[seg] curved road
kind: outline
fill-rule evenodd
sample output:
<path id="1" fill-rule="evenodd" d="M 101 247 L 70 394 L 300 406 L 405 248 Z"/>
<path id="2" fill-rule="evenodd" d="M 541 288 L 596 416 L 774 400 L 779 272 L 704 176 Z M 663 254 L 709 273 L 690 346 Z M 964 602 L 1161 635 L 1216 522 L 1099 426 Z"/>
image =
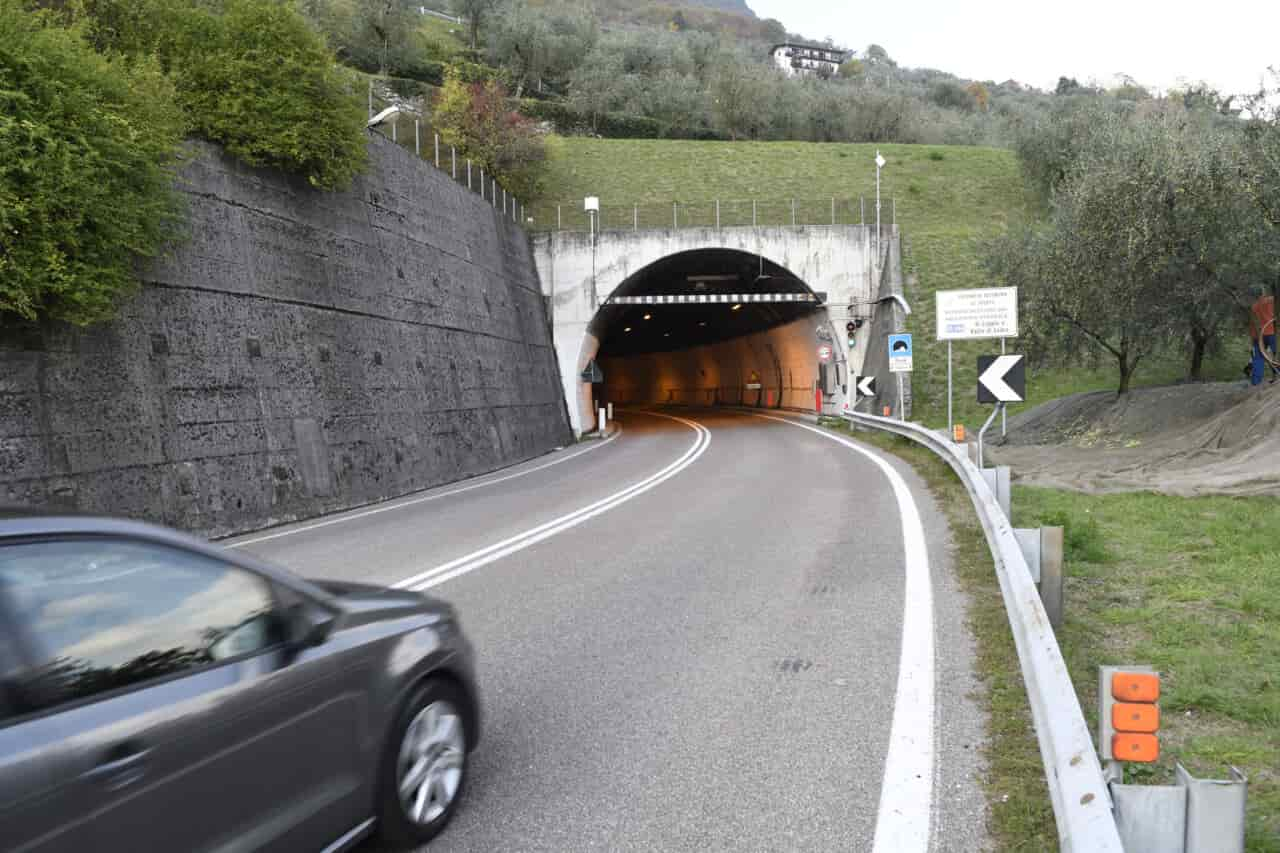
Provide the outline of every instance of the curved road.
<path id="1" fill-rule="evenodd" d="M 424 587 L 456 604 L 477 651 L 487 719 L 463 808 L 431 850 L 483 851 L 760 850 L 979 850 L 987 847 L 978 782 L 982 721 L 972 702 L 971 645 L 949 564 L 946 525 L 919 479 L 900 461 L 841 443 L 799 418 L 765 418 L 740 411 L 680 410 L 620 413 L 621 432 L 607 442 L 591 442 L 491 475 L 365 509 L 230 542 L 308 575 Z"/>

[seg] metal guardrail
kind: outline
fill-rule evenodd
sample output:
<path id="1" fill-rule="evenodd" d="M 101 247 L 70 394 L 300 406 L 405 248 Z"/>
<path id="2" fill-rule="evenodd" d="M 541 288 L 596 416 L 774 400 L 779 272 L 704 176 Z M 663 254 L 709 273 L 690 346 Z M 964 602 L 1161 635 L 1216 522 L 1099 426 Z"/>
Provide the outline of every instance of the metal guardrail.
<path id="1" fill-rule="evenodd" d="M 1092 739 L 1055 636 L 1011 524 L 979 470 L 964 451 L 947 438 L 920 425 L 877 416 L 846 412 L 843 417 L 859 426 L 888 431 L 920 442 L 948 462 L 963 482 L 973 502 L 989 543 L 1021 666 L 1055 816 L 1061 850 L 1070 853 L 1123 853 L 1108 789 Z"/>

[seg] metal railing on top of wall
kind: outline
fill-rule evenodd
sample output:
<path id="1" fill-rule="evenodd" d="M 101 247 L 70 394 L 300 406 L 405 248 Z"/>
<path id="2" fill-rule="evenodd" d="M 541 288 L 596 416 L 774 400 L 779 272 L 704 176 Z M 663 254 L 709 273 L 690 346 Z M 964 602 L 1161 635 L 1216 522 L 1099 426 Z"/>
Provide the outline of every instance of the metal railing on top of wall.
<path id="1" fill-rule="evenodd" d="M 456 182 L 481 196 L 513 221 L 527 227 L 527 207 L 509 191 L 498 178 L 461 154 L 456 147 L 443 142 L 438 132 L 422 119 L 406 112 L 369 129 L 389 139 L 452 177 Z"/>
<path id="2" fill-rule="evenodd" d="M 595 227 L 602 231 L 686 228 L 770 226 L 875 225 L 874 198 L 806 197 L 783 199 L 677 201 L 661 203 L 629 204 L 601 204 Z M 561 231 L 588 232 L 592 227 L 591 214 L 583 209 L 583 202 L 544 202 L 531 205 L 531 229 L 539 231 Z M 882 228 L 896 224 L 896 199 L 887 199 L 882 208 Z"/>
<path id="3" fill-rule="evenodd" d="M 918 424 L 846 411 L 844 417 L 856 425 L 898 434 L 922 444 L 947 461 L 959 476 L 973 502 L 990 547 L 1021 666 L 1056 821 L 1061 850 L 1070 853 L 1124 853 L 1107 786 L 1089 730 L 1048 617 L 1011 524 L 978 468 L 963 449 L 943 436 Z"/>

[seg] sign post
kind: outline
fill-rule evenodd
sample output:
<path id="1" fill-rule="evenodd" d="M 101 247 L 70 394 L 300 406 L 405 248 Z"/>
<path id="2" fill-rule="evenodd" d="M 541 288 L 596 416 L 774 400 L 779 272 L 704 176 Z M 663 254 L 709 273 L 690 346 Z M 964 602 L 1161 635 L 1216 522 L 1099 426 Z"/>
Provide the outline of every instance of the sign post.
<path id="1" fill-rule="evenodd" d="M 996 407 L 980 431 L 978 437 L 978 465 L 981 470 L 983 465 L 983 442 L 985 433 L 998 413 L 1003 414 L 1008 403 L 1025 401 L 1025 364 L 1023 355 L 1002 354 L 998 356 L 979 356 L 977 362 L 978 376 L 977 399 L 978 403 L 995 403 Z"/>
<path id="2" fill-rule="evenodd" d="M 1017 287 L 967 290 L 941 290 L 936 292 L 936 340 L 948 342 L 948 431 L 953 429 L 952 341 L 1018 337 Z"/>
<path id="3" fill-rule="evenodd" d="M 905 401 L 903 373 L 911 372 L 913 368 L 913 357 L 912 336 L 908 334 L 896 334 L 888 336 L 889 370 L 897 375 L 898 383 L 898 410 L 899 420 L 905 420 Z"/>

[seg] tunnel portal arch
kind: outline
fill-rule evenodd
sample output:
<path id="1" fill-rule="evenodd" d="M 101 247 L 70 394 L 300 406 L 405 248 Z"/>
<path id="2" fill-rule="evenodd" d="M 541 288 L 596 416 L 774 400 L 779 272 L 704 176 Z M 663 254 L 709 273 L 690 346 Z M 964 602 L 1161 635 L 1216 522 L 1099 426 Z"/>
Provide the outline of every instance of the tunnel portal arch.
<path id="1" fill-rule="evenodd" d="M 654 378 L 668 394 L 640 393 L 638 380 L 620 402 L 744 403 L 813 409 L 817 402 L 814 383 L 825 379 L 824 411 L 839 412 L 850 364 L 858 366 L 865 344 L 849 349 L 844 338 L 845 322 L 873 301 L 870 230 L 861 226 L 669 230 L 657 232 L 549 233 L 534 238 L 534 252 L 552 326 L 570 420 L 578 434 L 595 428 L 595 393 L 583 376 L 593 361 L 612 364 L 616 374 L 621 358 L 648 358 Z M 737 294 L 742 301 L 627 304 L 629 298 L 668 296 L 726 298 Z M 832 348 L 830 367 L 820 371 L 817 350 L 825 344 Z M 759 301 L 754 297 L 791 295 L 795 301 Z M 604 386 L 616 391 L 619 385 L 606 373 Z M 728 392 L 758 390 L 757 399 Z M 753 369 L 758 374 L 760 389 L 750 388 Z M 658 317 L 677 324 L 658 329 Z"/>

